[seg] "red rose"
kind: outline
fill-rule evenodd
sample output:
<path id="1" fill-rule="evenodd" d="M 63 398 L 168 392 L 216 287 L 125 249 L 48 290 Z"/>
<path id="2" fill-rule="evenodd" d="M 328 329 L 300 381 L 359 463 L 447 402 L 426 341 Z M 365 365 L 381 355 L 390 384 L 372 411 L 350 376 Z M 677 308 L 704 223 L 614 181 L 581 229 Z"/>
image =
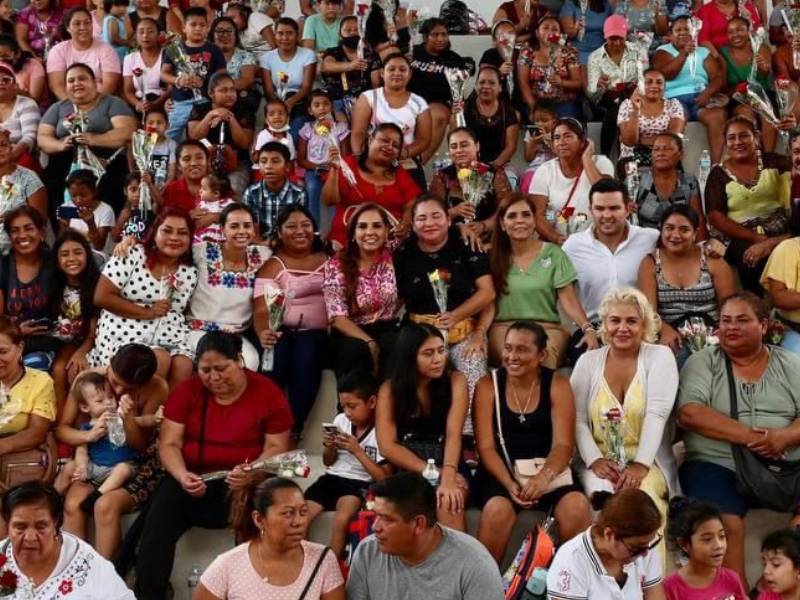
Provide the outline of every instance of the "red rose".
<path id="1" fill-rule="evenodd" d="M 780 77 L 775 79 L 775 88 L 785 90 L 789 88 L 790 82 L 791 81 L 787 78 L 783 77 Z"/>
<path id="2" fill-rule="evenodd" d="M 158 35 L 158 42 L 161 47 L 167 43 L 167 38 L 166 34 L 162 33 Z"/>
<path id="3" fill-rule="evenodd" d="M 11 589 L 16 589 L 18 580 L 17 574 L 10 570 L 6 570 L 0 577 L 0 588 Z"/>
<path id="4" fill-rule="evenodd" d="M 742 82 L 736 86 L 736 92 L 746 95 L 748 91 L 748 86 L 747 82 Z"/>
<path id="5" fill-rule="evenodd" d="M 63 595 L 67 595 L 73 591 L 73 585 L 71 580 L 63 580 L 59 586 L 59 592 Z"/>
<path id="6" fill-rule="evenodd" d="M 449 271 L 444 269 L 438 269 L 438 274 L 440 279 L 446 282 L 449 282 L 451 275 Z"/>
<path id="7" fill-rule="evenodd" d="M 549 43 L 556 44 L 560 43 L 561 39 L 561 35 L 559 34 L 552 34 L 548 35 L 547 40 Z"/>
<path id="8" fill-rule="evenodd" d="M 3 554 L 0 554 L 0 567 L 4 566 L 5 565 L 7 561 L 7 557 Z"/>
<path id="9" fill-rule="evenodd" d="M 369 8 L 369 4 L 358 4 L 357 7 L 357 15 L 361 17 L 365 16 Z"/>
<path id="10" fill-rule="evenodd" d="M 139 77 L 141 77 L 144 73 L 143 69 L 136 67 L 138 68 L 134 68 L 132 72 L 134 76 Z"/>
<path id="11" fill-rule="evenodd" d="M 568 219 L 572 217 L 574 213 L 575 209 L 573 206 L 567 206 L 563 208 L 562 208 L 560 212 L 561 212 L 561 216 L 566 219 Z"/>
<path id="12" fill-rule="evenodd" d="M 615 85 L 615 91 L 619 93 L 624 93 L 625 89 L 625 86 L 624 82 L 620 82 Z"/>
<path id="13" fill-rule="evenodd" d="M 606 417 L 608 421 L 614 422 L 618 422 L 622 421 L 623 416 L 621 410 L 617 408 L 612 408 L 606 413 Z"/>

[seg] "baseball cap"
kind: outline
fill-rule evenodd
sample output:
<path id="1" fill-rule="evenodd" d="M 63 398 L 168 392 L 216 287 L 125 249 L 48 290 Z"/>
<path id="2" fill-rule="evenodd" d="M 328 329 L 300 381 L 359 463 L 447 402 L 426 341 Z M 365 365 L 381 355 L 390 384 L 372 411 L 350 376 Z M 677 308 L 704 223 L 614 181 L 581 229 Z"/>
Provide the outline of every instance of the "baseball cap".
<path id="1" fill-rule="evenodd" d="M 611 15 L 605 22 L 603 28 L 604 38 L 607 39 L 610 37 L 619 37 L 626 38 L 628 31 L 628 24 L 626 18 L 622 15 Z"/>

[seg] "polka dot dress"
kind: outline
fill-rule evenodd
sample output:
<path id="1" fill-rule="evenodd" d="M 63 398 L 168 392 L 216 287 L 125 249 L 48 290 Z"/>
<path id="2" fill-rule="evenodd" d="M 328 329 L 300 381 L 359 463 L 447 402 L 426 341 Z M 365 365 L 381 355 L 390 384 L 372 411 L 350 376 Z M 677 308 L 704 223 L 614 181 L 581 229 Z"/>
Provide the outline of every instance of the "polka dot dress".
<path id="1" fill-rule="evenodd" d="M 162 280 L 155 278 L 145 266 L 145 255 L 142 246 L 135 246 L 125 258 L 111 258 L 103 270 L 103 275 L 119 288 L 122 298 L 142 306 L 149 306 L 159 299 L 172 297 L 172 309 L 161 319 L 145 320 L 122 317 L 107 310 L 102 311 L 98 322 L 95 345 L 87 358 L 92 366 L 107 365 L 118 348 L 127 343 L 136 342 L 167 350 L 172 355 L 181 354 L 193 359 L 193 354 L 187 340 L 189 330 L 184 317 L 184 312 L 197 283 L 197 273 L 195 267 L 182 265 L 177 270 L 174 278 Z"/>

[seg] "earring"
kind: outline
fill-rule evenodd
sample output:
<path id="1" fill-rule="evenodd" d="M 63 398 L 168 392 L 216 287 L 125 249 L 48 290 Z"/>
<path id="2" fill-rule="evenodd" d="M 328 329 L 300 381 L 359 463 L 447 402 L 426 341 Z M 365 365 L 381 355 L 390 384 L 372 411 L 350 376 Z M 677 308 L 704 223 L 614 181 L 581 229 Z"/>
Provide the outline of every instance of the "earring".
<path id="1" fill-rule="evenodd" d="M 263 537 L 265 532 L 263 528 L 261 528 L 260 531 L 260 536 Z"/>

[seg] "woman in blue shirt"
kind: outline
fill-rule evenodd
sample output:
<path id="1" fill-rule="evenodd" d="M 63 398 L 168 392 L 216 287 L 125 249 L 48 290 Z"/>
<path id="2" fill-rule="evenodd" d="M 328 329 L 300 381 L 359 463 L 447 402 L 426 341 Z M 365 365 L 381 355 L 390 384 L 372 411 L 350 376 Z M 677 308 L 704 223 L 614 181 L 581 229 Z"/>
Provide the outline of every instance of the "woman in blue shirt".
<path id="1" fill-rule="evenodd" d="M 585 65 L 591 52 L 601 47 L 604 43 L 603 26 L 606 19 L 613 14 L 614 10 L 609 4 L 607 0 L 589 0 L 586 14 L 582 15 L 580 5 L 573 0 L 567 0 L 562 7 L 559 16 L 563 30 L 567 35 L 570 41 L 578 51 L 580 64 Z M 583 27 L 584 32 L 581 38 L 580 31 Z"/>

